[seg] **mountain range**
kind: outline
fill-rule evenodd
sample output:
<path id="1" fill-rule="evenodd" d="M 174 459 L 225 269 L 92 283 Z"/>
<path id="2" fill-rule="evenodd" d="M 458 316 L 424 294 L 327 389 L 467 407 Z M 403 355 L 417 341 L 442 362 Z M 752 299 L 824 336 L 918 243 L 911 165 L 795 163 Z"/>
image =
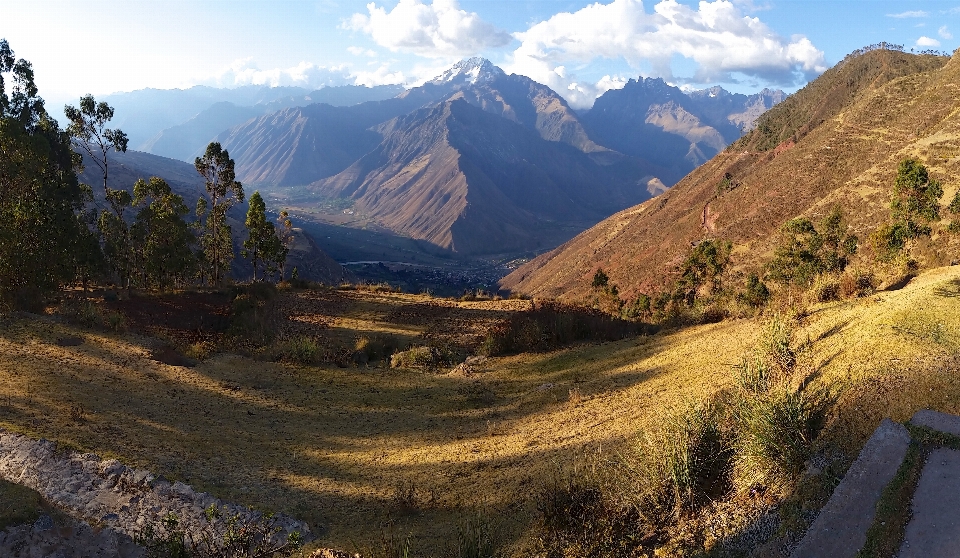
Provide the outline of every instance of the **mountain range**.
<path id="1" fill-rule="evenodd" d="M 522 75 L 509 74 L 481 57 L 461 61 L 423 85 L 397 92 L 396 88 L 326 88 L 311 92 L 296 88 L 247 87 L 226 91 L 203 87 L 170 91 L 145 90 L 113 99 L 120 128 L 137 123 L 129 132 L 132 147 L 189 162 L 214 138 L 235 158 L 238 178 L 250 189 L 259 188 L 309 214 L 321 204 L 349 206 L 358 223 L 427 243 L 461 257 L 541 251 L 552 248 L 608 216 L 661 193 L 749 129 L 757 115 L 784 98 L 783 92 L 764 91 L 752 96 L 733 94 L 718 88 L 688 94 L 658 79 L 631 80 L 622 89 L 605 92 L 592 109 L 577 114 L 557 92 Z M 166 126 L 147 138 L 150 128 Z M 122 110 L 139 102 L 139 110 Z"/>
<path id="2" fill-rule="evenodd" d="M 394 233 L 425 241 L 465 256 L 548 249 L 606 216 L 663 191 L 690 170 L 740 136 L 737 124 L 753 109 L 780 101 L 782 93 L 766 92 L 750 97 L 717 89 L 695 98 L 659 80 L 631 81 L 623 91 L 611 91 L 597 100 L 597 108 L 580 115 L 555 91 L 524 76 L 510 75 L 483 58 L 464 59 L 436 78 L 389 99 L 342 107 L 320 104 L 292 107 L 255 118 L 220 134 L 217 138 L 237 161 L 238 177 L 245 182 L 280 192 L 302 205 L 318 200 L 344 200 L 353 205 L 358 215 Z"/>
<path id="3" fill-rule="evenodd" d="M 943 177 L 948 201 L 957 189 L 951 178 L 960 171 L 960 118 L 955 109 L 960 103 L 960 61 L 943 56 L 907 53 L 883 48 L 853 54 L 761 116 L 752 131 L 685 177 L 666 194 L 613 215 L 558 248 L 520 267 L 501 282 L 504 288 L 532 295 L 576 299 L 590 292 L 591 277 L 600 267 L 626 296 L 664 291 L 690 246 L 706 238 L 721 238 L 733 242 L 735 263 L 742 269 L 758 269 L 771 255 L 780 225 L 797 215 L 817 219 L 839 205 L 861 240 L 889 217 L 889 202 L 899 162 L 906 157 L 919 157 L 928 167 L 932 177 Z M 934 265 L 941 265 L 937 243 L 931 243 L 926 255 Z M 941 238 L 938 242 L 951 243 L 957 239 Z"/>

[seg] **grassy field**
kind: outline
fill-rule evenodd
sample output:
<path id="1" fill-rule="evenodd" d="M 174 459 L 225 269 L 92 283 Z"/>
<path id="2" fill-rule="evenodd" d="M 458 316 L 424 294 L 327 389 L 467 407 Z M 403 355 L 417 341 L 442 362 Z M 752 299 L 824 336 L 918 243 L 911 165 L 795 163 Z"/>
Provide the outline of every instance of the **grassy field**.
<path id="1" fill-rule="evenodd" d="M 382 538 L 409 536 L 418 554 L 445 556 L 467 519 L 479 509 L 494 523 L 501 549 L 518 556 L 530 543 L 530 526 L 536 515 L 533 497 L 560 467 L 568 470 L 588 456 L 614 454 L 643 429 L 655 429 L 667 413 L 731 385 L 734 365 L 750 351 L 762 329 L 756 320 L 734 320 L 613 342 L 585 344 L 548 353 L 481 359 L 464 366 L 434 370 L 398 369 L 381 364 L 349 367 L 298 366 L 257 360 L 235 354 L 217 354 L 192 368 L 165 365 L 149 358 L 157 339 L 137 333 L 108 333 L 79 329 L 49 317 L 0 316 L 0 426 L 149 469 L 229 500 L 285 512 L 309 521 L 322 536 L 317 544 L 349 550 L 374 548 Z M 811 306 L 799 323 L 796 340 L 810 342 L 804 358 L 817 381 L 845 387 L 824 437 L 852 456 L 884 415 L 903 421 L 920 407 L 960 414 L 960 381 L 955 375 L 960 338 L 960 266 L 928 271 L 902 289 L 857 300 Z M 526 301 L 453 302 L 412 295 L 353 291 L 336 296 L 318 291 L 283 291 L 278 306 L 287 317 L 282 327 L 292 335 L 316 330 L 323 339 L 351 340 L 364 335 L 392 334 L 410 343 L 443 335 L 469 348 L 479 341 L 479 324 L 525 308 Z M 84 338 L 79 346 L 60 346 L 57 341 L 70 335 Z"/>

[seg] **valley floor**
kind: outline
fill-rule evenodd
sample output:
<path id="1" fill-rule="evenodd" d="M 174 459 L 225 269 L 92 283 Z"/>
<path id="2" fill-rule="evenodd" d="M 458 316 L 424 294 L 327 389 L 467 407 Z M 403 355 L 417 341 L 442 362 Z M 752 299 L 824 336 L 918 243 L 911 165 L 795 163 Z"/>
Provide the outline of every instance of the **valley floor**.
<path id="1" fill-rule="evenodd" d="M 732 384 L 732 367 L 749 353 L 761 330 L 755 320 L 734 320 L 602 344 L 585 344 L 548 353 L 472 360 L 468 365 L 433 371 L 390 368 L 382 364 L 351 367 L 298 366 L 255 360 L 234 354 L 218 354 L 191 368 L 163 364 L 149 358 L 157 339 L 136 333 L 114 334 L 82 330 L 48 317 L 0 316 L 0 427 L 44 438 L 179 480 L 223 499 L 282 511 L 310 523 L 322 546 L 364 551 L 386 538 L 408 536 L 418 553 L 444 555 L 473 510 L 480 510 L 495 523 L 502 548 L 518 556 L 528 544 L 536 493 L 562 468 L 568 471 L 589 456 L 615 454 L 645 429 L 655 429 L 666 414 Z M 960 340 L 960 266 L 928 271 L 899 291 L 879 293 L 864 299 L 811 306 L 798 327 L 796 340 L 811 342 L 805 355 L 815 380 L 844 388 L 825 435 L 852 456 L 884 416 L 904 421 L 920 407 L 960 414 L 960 380 L 955 376 Z M 411 340 L 436 335 L 463 336 L 462 347 L 478 343 L 470 322 L 524 309 L 524 301 L 472 302 L 433 301 L 423 296 L 356 291 L 335 300 L 309 302 L 315 291 L 283 291 L 279 304 L 287 313 L 286 327 L 324 329 L 331 338 L 389 332 Z M 81 336 L 82 345 L 60 346 L 70 336 Z"/>

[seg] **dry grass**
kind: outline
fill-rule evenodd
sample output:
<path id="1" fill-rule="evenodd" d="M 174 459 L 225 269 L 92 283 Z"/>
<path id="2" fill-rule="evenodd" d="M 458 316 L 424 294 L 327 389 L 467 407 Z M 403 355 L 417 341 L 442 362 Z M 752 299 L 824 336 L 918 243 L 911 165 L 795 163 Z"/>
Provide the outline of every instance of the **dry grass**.
<path id="1" fill-rule="evenodd" d="M 194 368 L 172 367 L 149 359 L 151 339 L 131 334 L 82 331 L 83 345 L 58 347 L 57 338 L 79 334 L 75 327 L 45 320 L 5 317 L 0 318 L 0 426 L 50 439 L 180 479 L 220 497 L 290 513 L 316 525 L 324 545 L 348 549 L 373 547 L 385 531 L 409 535 L 414 549 L 427 555 L 443 555 L 457 539 L 458 522 L 466 510 L 485 509 L 498 518 L 500 546 L 513 555 L 523 555 L 535 512 L 535 489 L 561 464 L 571 464 L 577 455 L 613 452 L 640 430 L 655 430 L 665 416 L 734 383 L 732 368 L 755 343 L 760 329 L 753 320 L 730 321 L 603 344 L 588 344 L 549 353 L 485 359 L 471 364 L 469 374 L 376 366 L 339 368 L 266 363 L 231 354 L 212 355 Z M 797 328 L 797 341 L 811 340 L 806 356 L 819 375 L 813 381 L 841 382 L 847 388 L 827 429 L 841 447 L 854 454 L 883 416 L 903 420 L 922 407 L 960 414 L 960 383 L 954 374 L 960 330 L 960 267 L 924 273 L 900 291 L 814 306 Z M 358 337 L 391 333 L 411 340 L 446 330 L 445 306 L 460 320 L 482 315 L 492 305 L 527 301 L 432 302 L 412 294 L 348 292 L 355 302 L 324 314 L 301 311 L 299 325 L 317 319 L 353 345 Z M 388 305 L 406 313 L 415 304 L 417 319 L 386 320 Z M 400 514 L 397 506 L 398 486 L 413 496 Z M 304 309 L 283 294 L 279 304 Z M 75 421 L 70 409 L 83 408 L 83 420 Z"/>

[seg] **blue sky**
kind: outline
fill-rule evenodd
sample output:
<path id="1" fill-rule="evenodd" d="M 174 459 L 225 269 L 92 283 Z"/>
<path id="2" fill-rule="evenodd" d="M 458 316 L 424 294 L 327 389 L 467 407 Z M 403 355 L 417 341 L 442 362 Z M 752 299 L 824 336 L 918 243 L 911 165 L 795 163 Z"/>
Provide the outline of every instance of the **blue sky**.
<path id="1" fill-rule="evenodd" d="M 661 77 L 675 84 L 695 89 L 717 84 L 734 91 L 751 92 L 767 86 L 793 91 L 858 47 L 886 40 L 908 48 L 953 51 L 960 42 L 960 1 L 721 0 L 698 2 L 683 0 L 385 0 L 220 0 L 20 0 L 4 5 L 0 31 L 18 55 L 33 62 L 41 94 L 53 103 L 77 98 L 84 93 L 104 94 L 147 87 L 170 88 L 202 84 L 228 87 L 247 84 L 298 85 L 309 88 L 343 84 L 419 83 L 436 75 L 460 58 L 481 54 L 507 70 L 547 83 L 578 107 L 589 106 L 599 93 L 632 77 Z"/>

